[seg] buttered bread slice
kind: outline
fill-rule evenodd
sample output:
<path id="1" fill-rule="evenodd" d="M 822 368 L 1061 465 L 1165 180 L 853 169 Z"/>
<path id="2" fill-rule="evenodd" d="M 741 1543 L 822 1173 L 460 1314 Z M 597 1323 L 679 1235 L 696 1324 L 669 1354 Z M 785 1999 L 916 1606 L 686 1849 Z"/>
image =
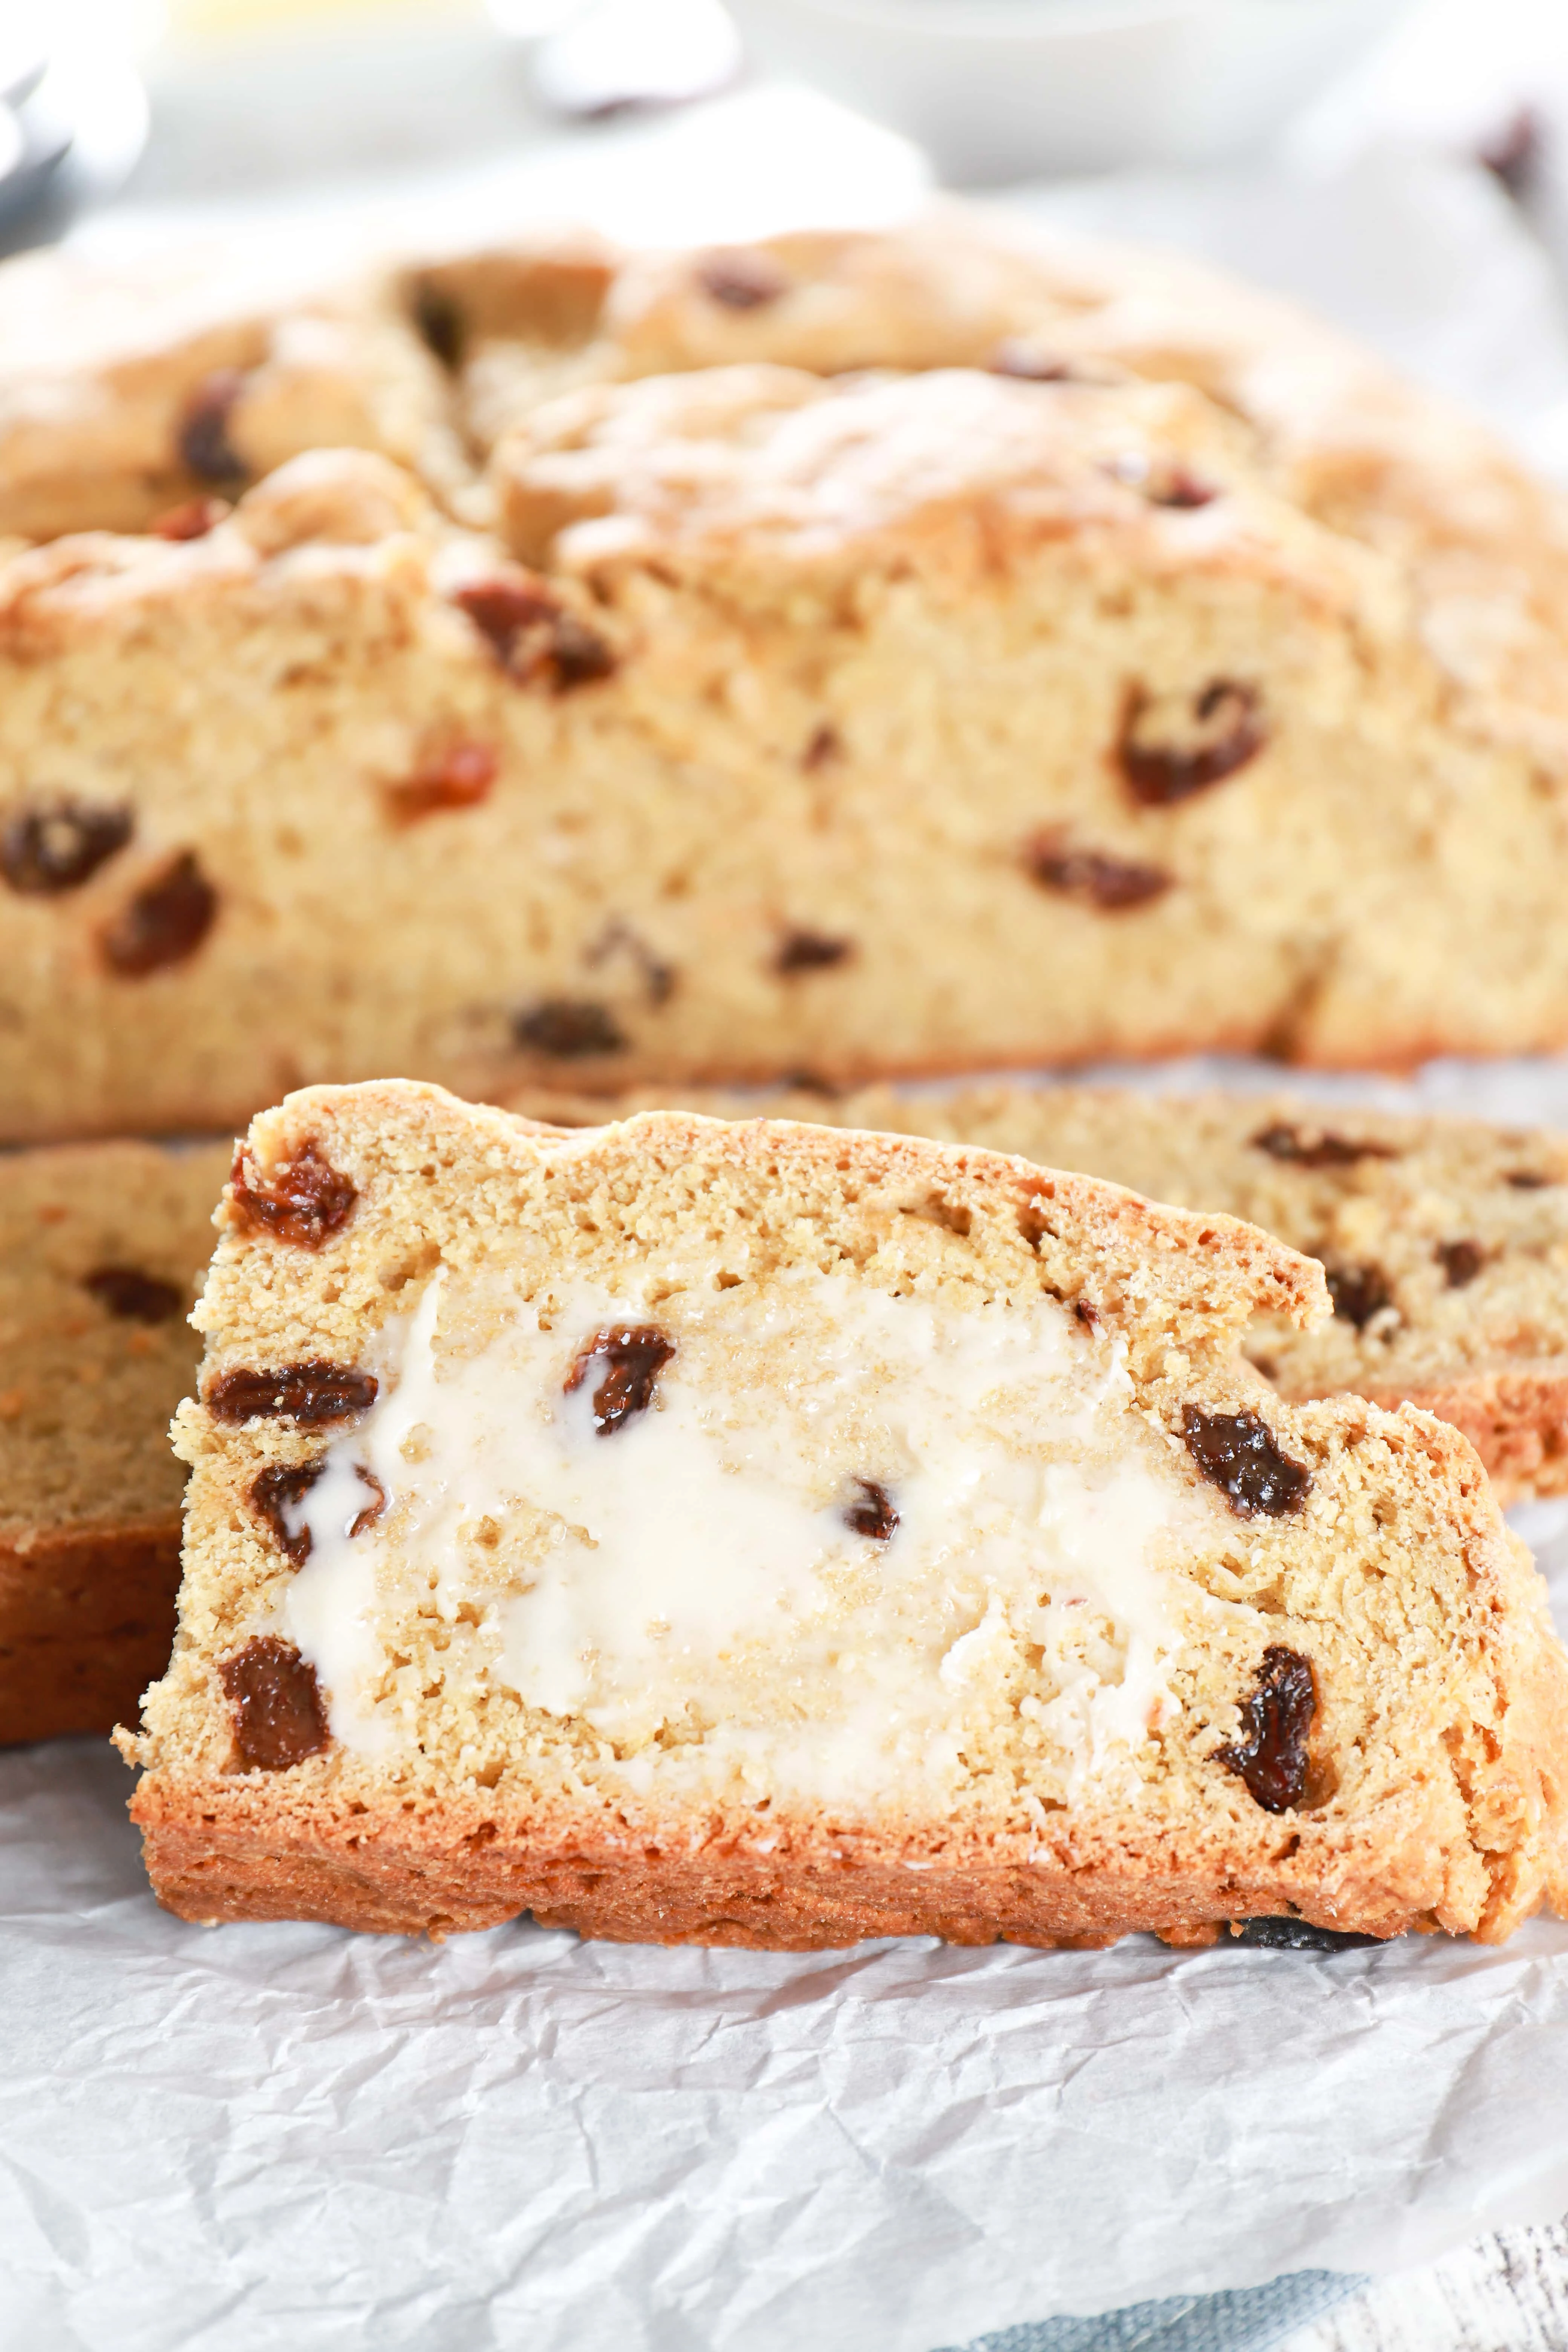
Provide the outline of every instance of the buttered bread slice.
<path id="1" fill-rule="evenodd" d="M 127 1753 L 147 1768 L 132 1805 L 160 1899 L 192 1919 L 304 1916 L 392 1931 L 482 1927 L 520 1912 L 616 1938 L 813 1948 L 895 1932 L 1049 1943 L 1151 1929 L 1187 1942 L 1259 1914 L 1384 1935 L 1418 1924 L 1500 1937 L 1562 1884 L 1565 1670 L 1535 1577 L 1462 1437 L 1415 1410 L 1281 1402 L 1237 1349 L 1258 1308 L 1310 1324 L 1328 1311 L 1321 1269 L 1258 1232 L 984 1150 L 796 1124 L 656 1112 L 573 1134 L 393 1082 L 299 1093 L 251 1126 L 201 1307 L 207 1356 L 175 1441 L 191 1469 L 179 1642 Z"/>

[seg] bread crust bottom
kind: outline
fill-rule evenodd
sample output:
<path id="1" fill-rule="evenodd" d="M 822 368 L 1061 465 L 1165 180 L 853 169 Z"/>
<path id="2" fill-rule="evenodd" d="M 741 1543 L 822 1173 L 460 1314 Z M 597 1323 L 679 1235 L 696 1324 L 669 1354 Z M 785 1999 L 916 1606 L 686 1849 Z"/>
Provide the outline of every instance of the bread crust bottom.
<path id="1" fill-rule="evenodd" d="M 0 1746 L 77 1734 L 108 1735 L 118 1721 L 135 1717 L 142 1691 L 165 1669 L 173 1644 L 180 1570 L 180 1517 L 174 1513 L 136 1524 L 69 1528 L 0 1546 Z"/>
<path id="2" fill-rule="evenodd" d="M 159 1903 L 195 1924 L 300 1918 L 363 1931 L 444 1937 L 494 1927 L 529 1912 L 540 1925 L 608 1941 L 795 1950 L 838 1948 L 876 1937 L 929 1936 L 972 1947 L 1005 1941 L 1040 1948 L 1098 1948 L 1142 1931 L 1184 1947 L 1211 1943 L 1231 1921 L 1289 1915 L 1326 1927 L 1385 1937 L 1436 1924 L 1414 1886 L 1399 1888 L 1401 1872 L 1342 1870 L 1316 1898 L 1289 1864 L 1223 1874 L 1150 1867 L 1148 1857 L 1129 1853 L 1123 1867 L 1076 1868 L 1069 1859 L 1042 1854 L 1033 1862 L 969 1853 L 949 1864 L 876 1858 L 873 1851 L 826 1853 L 816 1840 L 785 1854 L 763 1855 L 721 1839 L 688 1853 L 542 1836 L 518 1843 L 472 1834 L 456 1844 L 406 1834 L 371 1815 L 307 1832 L 282 1819 L 271 1836 L 261 1823 L 216 1820 L 193 1790 L 186 1805 L 163 1800 L 142 1812 L 144 1860 Z"/>

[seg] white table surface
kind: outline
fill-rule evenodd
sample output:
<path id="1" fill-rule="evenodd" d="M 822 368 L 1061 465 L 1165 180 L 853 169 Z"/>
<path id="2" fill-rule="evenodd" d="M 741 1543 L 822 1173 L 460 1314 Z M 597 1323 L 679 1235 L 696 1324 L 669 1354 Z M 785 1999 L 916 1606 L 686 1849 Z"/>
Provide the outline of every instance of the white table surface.
<path id="1" fill-rule="evenodd" d="M 1277 2352 L 1562 2352 L 1568 2340 L 1568 2223 L 1500 2233 L 1426 2269 L 1381 2280 L 1312 2324 L 1284 2337 Z"/>

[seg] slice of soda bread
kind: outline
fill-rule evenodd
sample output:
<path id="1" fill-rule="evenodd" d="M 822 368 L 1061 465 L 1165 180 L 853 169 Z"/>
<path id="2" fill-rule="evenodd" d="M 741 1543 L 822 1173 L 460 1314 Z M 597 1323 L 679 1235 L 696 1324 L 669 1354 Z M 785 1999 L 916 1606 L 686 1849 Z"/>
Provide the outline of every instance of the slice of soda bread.
<path id="1" fill-rule="evenodd" d="M 199 1347 L 187 1321 L 212 1246 L 212 1215 L 229 1162 L 226 1146 L 181 1151 L 124 1142 L 0 1157 L 0 1745 L 72 1732 L 105 1734 L 168 1661 L 178 1577 L 183 1469 L 168 1449 L 167 1423 L 191 1384 Z"/>
<path id="2" fill-rule="evenodd" d="M 1413 1402 L 1460 1428 L 1478 1449 L 1502 1504 L 1568 1493 L 1568 1139 L 1542 1129 L 1320 1106 L 1292 1095 L 1174 1097 L 1131 1089 L 1003 1082 L 930 1093 L 872 1087 L 837 1097 L 801 1089 L 763 1097 L 658 1088 L 616 1100 L 532 1091 L 510 1098 L 510 1107 L 546 1121 L 578 1126 L 669 1103 L 716 1116 L 785 1117 L 972 1144 L 1103 1178 L 1162 1202 L 1243 1218 L 1326 1265 L 1333 1317 L 1308 1329 L 1260 1314 L 1242 1341 L 1247 1358 L 1291 1401 L 1349 1391 L 1387 1405 Z"/>
<path id="3" fill-rule="evenodd" d="M 1562 1884 L 1568 1687 L 1540 1584 L 1462 1437 L 1417 1411 L 1280 1401 L 1237 1347 L 1259 1308 L 1310 1325 L 1328 1312 L 1321 1270 L 1257 1231 L 989 1151 L 776 1121 L 728 1124 L 666 1111 L 573 1134 L 397 1082 L 300 1093 L 252 1125 L 198 1315 L 208 1337 L 199 1397 L 179 1414 L 175 1448 L 191 1465 L 179 1642 L 126 1752 L 147 1768 L 132 1804 L 160 1899 L 192 1919 L 305 1916 L 389 1931 L 483 1927 L 523 1910 L 597 1936 L 811 1948 L 892 1932 L 1052 1943 L 1151 1929 L 1187 1942 L 1258 1914 L 1385 1936 L 1416 1924 L 1500 1937 Z"/>

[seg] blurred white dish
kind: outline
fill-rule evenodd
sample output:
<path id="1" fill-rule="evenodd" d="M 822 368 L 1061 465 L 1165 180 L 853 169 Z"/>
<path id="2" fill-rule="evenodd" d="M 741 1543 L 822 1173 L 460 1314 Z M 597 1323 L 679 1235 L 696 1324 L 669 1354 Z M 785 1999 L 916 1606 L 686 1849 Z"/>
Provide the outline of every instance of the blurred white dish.
<path id="1" fill-rule="evenodd" d="M 1135 163 L 1193 162 L 1237 154 L 1256 146 L 1372 45 L 1409 5 L 1409 0 L 729 0 L 731 11 L 759 59 L 801 77 L 916 140 L 949 184 L 998 183 L 1046 173 L 1094 171 Z"/>

